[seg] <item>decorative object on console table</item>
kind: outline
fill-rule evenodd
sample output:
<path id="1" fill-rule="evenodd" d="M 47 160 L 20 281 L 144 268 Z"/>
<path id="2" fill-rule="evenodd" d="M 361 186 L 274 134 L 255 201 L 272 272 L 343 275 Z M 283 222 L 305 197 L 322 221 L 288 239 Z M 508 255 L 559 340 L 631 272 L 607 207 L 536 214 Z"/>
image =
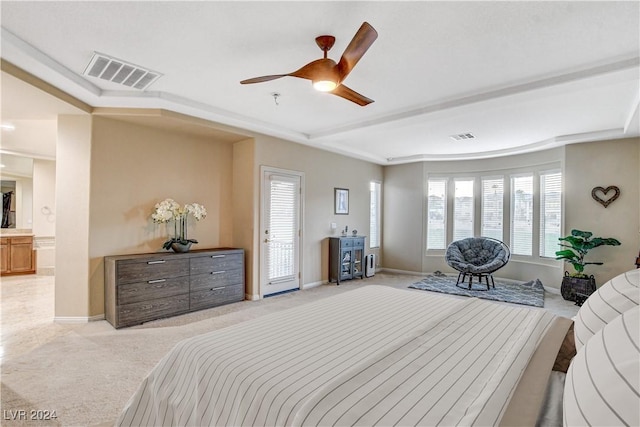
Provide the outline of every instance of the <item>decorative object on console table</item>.
<path id="1" fill-rule="evenodd" d="M 157 223 L 166 223 L 173 222 L 174 226 L 174 236 L 168 240 L 162 245 L 164 249 L 171 249 L 175 252 L 180 253 L 188 252 L 193 244 L 199 243 L 194 239 L 188 239 L 188 217 L 190 213 L 198 221 L 205 218 L 207 213 L 205 207 L 197 203 L 187 204 L 182 207 L 172 199 L 169 198 L 155 205 L 155 210 L 151 216 L 153 221 Z"/>
<path id="2" fill-rule="evenodd" d="M 161 253 L 111 256 L 105 257 L 105 318 L 116 328 L 130 326 L 161 318 L 167 317 L 244 300 L 244 253 L 243 249 L 226 248 L 222 249 L 195 250 L 188 253 Z"/>
<path id="3" fill-rule="evenodd" d="M 338 215 L 349 215 L 349 190 L 342 188 L 334 188 L 334 213 Z"/>
<path id="4" fill-rule="evenodd" d="M 572 274 L 565 271 L 561 287 L 561 294 L 565 300 L 575 301 L 577 305 L 581 305 L 587 297 L 596 290 L 596 283 L 593 275 L 589 276 L 584 273 L 585 265 L 602 265 L 602 262 L 586 262 L 584 258 L 589 251 L 597 247 L 606 245 L 615 246 L 622 244 L 615 238 L 609 238 L 593 237 L 593 233 L 574 229 L 569 236 L 559 238 L 559 245 L 569 249 L 564 249 L 556 252 L 556 259 L 565 261 L 571 264 L 576 271 Z"/>
<path id="5" fill-rule="evenodd" d="M 364 278 L 364 256 L 365 236 L 346 236 L 342 237 L 329 237 L 329 282 L 335 281 L 339 285 L 342 280 L 347 280 L 355 278 Z"/>
<path id="6" fill-rule="evenodd" d="M 593 187 L 591 194 L 593 199 L 604 206 L 606 208 L 614 201 L 620 196 L 620 189 L 616 186 L 610 186 L 606 188 L 600 187 Z M 611 191 L 614 192 L 609 196 L 606 195 Z"/>

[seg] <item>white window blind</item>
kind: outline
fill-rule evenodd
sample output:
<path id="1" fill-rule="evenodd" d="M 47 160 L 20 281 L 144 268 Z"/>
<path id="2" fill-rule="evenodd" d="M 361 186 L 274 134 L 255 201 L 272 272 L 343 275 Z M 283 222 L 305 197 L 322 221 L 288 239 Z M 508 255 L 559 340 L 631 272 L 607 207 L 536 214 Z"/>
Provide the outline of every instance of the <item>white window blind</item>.
<path id="1" fill-rule="evenodd" d="M 381 206 L 380 202 L 381 190 L 381 183 L 373 181 L 370 184 L 370 235 L 369 240 L 370 244 L 370 248 L 376 248 L 380 246 L 380 228 L 381 230 L 380 222 Z"/>
<path id="2" fill-rule="evenodd" d="M 532 255 L 533 229 L 533 175 L 526 175 L 522 176 L 512 176 L 511 183 L 511 253 L 521 255 Z"/>
<path id="3" fill-rule="evenodd" d="M 270 193 L 269 216 L 270 220 L 269 229 L 269 242 L 267 256 L 267 260 L 269 280 L 280 279 L 295 275 L 295 265 L 294 252 L 297 229 L 296 207 L 298 203 L 298 192 L 296 183 L 273 175 L 270 182 Z"/>
<path id="4" fill-rule="evenodd" d="M 427 229 L 427 249 L 446 249 L 446 220 L 447 190 L 446 192 L 447 183 L 447 179 L 428 179 L 428 195 L 427 208 L 428 212 Z"/>
<path id="5" fill-rule="evenodd" d="M 562 176 L 560 171 L 549 171 L 541 173 L 540 178 L 540 256 L 545 257 L 555 257 L 555 252 L 560 249 L 558 238 L 561 237 L 561 216 Z"/>
<path id="6" fill-rule="evenodd" d="M 503 241 L 503 210 L 504 180 L 503 176 L 498 178 L 482 178 L 482 194 L 481 217 L 481 236 L 490 237 Z"/>
<path id="7" fill-rule="evenodd" d="M 474 200 L 473 195 L 474 179 L 455 179 L 454 209 L 454 216 L 453 239 L 454 241 L 474 236 Z"/>

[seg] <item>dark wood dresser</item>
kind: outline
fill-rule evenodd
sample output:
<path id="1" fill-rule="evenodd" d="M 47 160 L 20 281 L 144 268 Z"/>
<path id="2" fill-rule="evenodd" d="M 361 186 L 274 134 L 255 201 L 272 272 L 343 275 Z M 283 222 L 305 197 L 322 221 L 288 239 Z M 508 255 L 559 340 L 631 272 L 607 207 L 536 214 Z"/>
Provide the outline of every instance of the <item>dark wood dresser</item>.
<path id="1" fill-rule="evenodd" d="M 134 325 L 153 320 L 244 300 L 245 291 L 244 250 L 233 248 L 195 250 L 187 253 L 159 253 L 113 256 L 105 256 L 105 319 L 116 328 Z"/>

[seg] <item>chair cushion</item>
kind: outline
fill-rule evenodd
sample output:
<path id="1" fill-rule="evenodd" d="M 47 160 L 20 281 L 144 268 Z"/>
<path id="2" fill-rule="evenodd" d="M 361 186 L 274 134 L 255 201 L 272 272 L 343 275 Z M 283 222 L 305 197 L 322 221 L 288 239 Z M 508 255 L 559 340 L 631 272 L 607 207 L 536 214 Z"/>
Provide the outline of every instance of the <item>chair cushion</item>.
<path id="1" fill-rule="evenodd" d="M 447 249 L 445 256 L 447 263 L 456 270 L 467 273 L 490 273 L 504 266 L 508 260 L 509 254 L 503 245 L 498 241 L 490 239 L 472 237 L 452 242 Z"/>

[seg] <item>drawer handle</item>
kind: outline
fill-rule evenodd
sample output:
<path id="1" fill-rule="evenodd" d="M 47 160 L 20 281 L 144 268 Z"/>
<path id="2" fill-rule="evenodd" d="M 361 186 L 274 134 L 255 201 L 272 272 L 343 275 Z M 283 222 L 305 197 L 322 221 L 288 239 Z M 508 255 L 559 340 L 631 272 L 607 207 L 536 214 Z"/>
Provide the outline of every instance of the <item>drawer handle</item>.
<path id="1" fill-rule="evenodd" d="M 162 264 L 166 262 L 165 260 L 159 260 L 155 261 L 148 261 L 147 264 L 149 265 L 158 264 Z"/>
<path id="2" fill-rule="evenodd" d="M 222 287 L 211 288 L 210 291 L 212 291 L 224 289 L 226 288 L 226 286 L 222 286 Z"/>
<path id="3" fill-rule="evenodd" d="M 225 271 L 213 271 L 215 272 L 210 272 L 210 274 L 222 274 L 227 272 Z"/>
<path id="4" fill-rule="evenodd" d="M 155 280 L 149 280 L 148 283 L 149 284 L 161 283 L 166 281 L 166 279 L 157 279 Z"/>
<path id="5" fill-rule="evenodd" d="M 212 255 L 211 258 L 223 258 L 226 256 L 224 255 Z"/>

